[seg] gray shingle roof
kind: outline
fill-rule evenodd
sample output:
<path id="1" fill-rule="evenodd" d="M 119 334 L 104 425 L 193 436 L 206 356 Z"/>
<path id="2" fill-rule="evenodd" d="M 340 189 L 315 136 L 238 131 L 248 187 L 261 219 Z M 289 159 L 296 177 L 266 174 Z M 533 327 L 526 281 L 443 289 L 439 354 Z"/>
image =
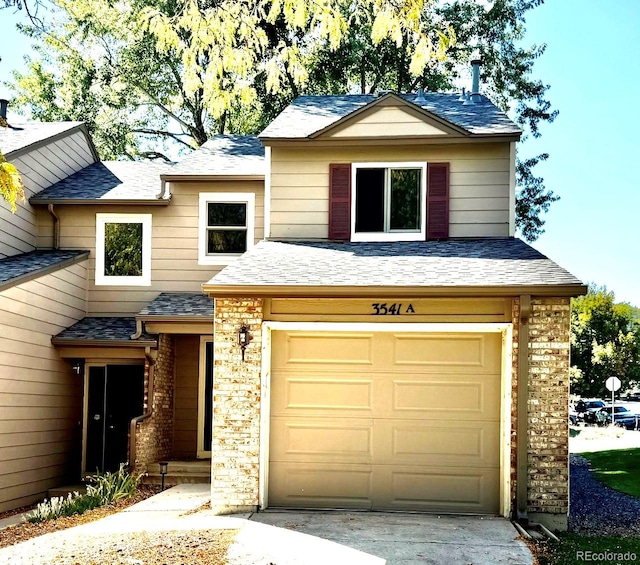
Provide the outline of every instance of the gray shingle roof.
<path id="1" fill-rule="evenodd" d="M 337 286 L 372 287 L 490 287 L 581 285 L 580 281 L 564 269 L 519 239 L 496 239 L 385 243 L 280 242 L 262 241 L 216 275 L 204 286 L 215 285 L 222 289 L 226 286 L 295 286 L 314 287 Z"/>
<path id="2" fill-rule="evenodd" d="M 12 121 L 9 128 L 0 127 L 0 150 L 5 156 L 9 156 L 13 152 L 23 149 L 81 126 L 83 122 L 33 122 L 15 123 Z"/>
<path id="3" fill-rule="evenodd" d="M 377 95 L 342 95 L 338 96 L 301 96 L 295 100 L 264 129 L 259 138 L 272 138 L 295 139 L 306 138 L 336 123 L 350 114 L 380 99 Z M 418 103 L 416 94 L 402 94 L 401 98 L 475 135 L 519 135 L 521 130 L 510 118 L 483 95 L 479 103 L 464 105 L 458 94 L 424 93 L 425 102 Z"/>
<path id="4" fill-rule="evenodd" d="M 44 203 L 74 200 L 81 202 L 88 200 L 156 200 L 156 195 L 161 191 L 160 175 L 170 169 L 170 165 L 161 163 L 130 161 L 96 162 L 95 163 L 75 173 L 35 195 L 29 201 L 33 203 Z"/>
<path id="5" fill-rule="evenodd" d="M 217 135 L 212 137 L 196 151 L 186 156 L 166 173 L 167 177 L 186 175 L 201 175 L 205 176 L 226 175 L 264 175 L 265 171 L 264 148 L 259 139 L 255 136 L 227 135 Z"/>
<path id="6" fill-rule="evenodd" d="M 54 343 L 64 346 L 64 342 L 84 341 L 91 342 L 115 342 L 113 343 L 129 342 L 133 345 L 139 342 L 155 342 L 155 336 L 143 333 L 138 340 L 131 340 L 131 335 L 135 334 L 136 330 L 136 320 L 132 317 L 85 317 L 53 338 Z"/>
<path id="7" fill-rule="evenodd" d="M 74 262 L 83 256 L 88 256 L 89 251 L 81 250 L 51 250 L 47 251 L 34 251 L 0 259 L 0 289 L 17 284 L 23 280 L 27 280 L 35 277 L 40 276 Z"/>
<path id="8" fill-rule="evenodd" d="M 210 297 L 201 293 L 162 293 L 139 312 L 138 316 L 142 318 L 155 317 L 200 317 L 213 319 L 214 314 L 213 307 L 213 302 Z"/>

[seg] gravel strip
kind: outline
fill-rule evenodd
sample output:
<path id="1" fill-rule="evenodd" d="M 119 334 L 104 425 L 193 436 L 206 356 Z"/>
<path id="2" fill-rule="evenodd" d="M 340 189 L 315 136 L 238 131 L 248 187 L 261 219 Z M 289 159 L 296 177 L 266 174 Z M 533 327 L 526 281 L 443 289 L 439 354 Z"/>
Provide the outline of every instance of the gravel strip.
<path id="1" fill-rule="evenodd" d="M 570 503 L 569 530 L 583 535 L 607 535 L 640 536 L 640 499 L 617 491 L 602 484 L 593 477 L 587 459 L 579 455 L 571 454 L 570 459 Z"/>

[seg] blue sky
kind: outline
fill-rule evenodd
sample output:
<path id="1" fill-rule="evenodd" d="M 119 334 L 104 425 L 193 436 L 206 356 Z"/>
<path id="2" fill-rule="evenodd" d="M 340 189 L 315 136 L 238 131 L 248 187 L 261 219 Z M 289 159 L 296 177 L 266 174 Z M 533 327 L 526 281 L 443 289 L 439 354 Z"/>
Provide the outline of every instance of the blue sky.
<path id="1" fill-rule="evenodd" d="M 561 197 L 545 216 L 545 233 L 533 246 L 584 281 L 606 286 L 616 294 L 616 299 L 640 306 L 640 255 L 636 241 L 640 227 L 640 171 L 634 169 L 640 160 L 640 99 L 640 0 L 546 0 L 545 4 L 530 12 L 527 23 L 526 43 L 547 43 L 547 52 L 535 64 L 535 75 L 550 85 L 549 98 L 561 113 L 554 123 L 543 126 L 541 139 L 526 141 L 519 149 L 524 157 L 547 151 L 550 155 L 549 161 L 536 167 L 537 174 L 545 179 L 546 186 Z M 10 71 L 22 64 L 22 55 L 29 51 L 29 41 L 14 30 L 15 24 L 24 16 L 2 9 L 0 16 L 0 82 L 10 78 Z M 0 85 L 0 97 L 9 95 L 8 90 Z"/>

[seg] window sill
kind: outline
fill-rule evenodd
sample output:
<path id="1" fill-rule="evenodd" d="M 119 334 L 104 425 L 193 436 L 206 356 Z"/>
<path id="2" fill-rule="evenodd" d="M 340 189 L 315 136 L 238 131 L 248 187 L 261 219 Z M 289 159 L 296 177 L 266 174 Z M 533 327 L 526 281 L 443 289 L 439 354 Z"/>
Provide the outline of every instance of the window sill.
<path id="1" fill-rule="evenodd" d="M 351 242 L 410 242 L 425 241 L 426 237 L 426 233 L 416 232 L 407 233 L 397 232 L 392 233 L 374 232 L 360 232 L 351 234 Z"/>
<path id="2" fill-rule="evenodd" d="M 198 261 L 198 265 L 213 266 L 225 266 L 231 264 L 244 254 L 240 253 L 238 254 L 221 254 L 218 256 L 213 256 L 199 257 Z"/>

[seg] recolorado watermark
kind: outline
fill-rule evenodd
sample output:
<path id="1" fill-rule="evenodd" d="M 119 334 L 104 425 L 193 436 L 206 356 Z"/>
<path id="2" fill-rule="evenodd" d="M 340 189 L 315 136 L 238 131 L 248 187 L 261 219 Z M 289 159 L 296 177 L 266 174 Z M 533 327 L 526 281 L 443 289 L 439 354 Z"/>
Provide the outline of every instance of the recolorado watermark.
<path id="1" fill-rule="evenodd" d="M 621 563 L 619 562 L 630 563 L 638 561 L 638 555 L 633 552 L 600 551 L 599 551 L 576 551 L 576 560 L 579 561 L 594 563 Z"/>

